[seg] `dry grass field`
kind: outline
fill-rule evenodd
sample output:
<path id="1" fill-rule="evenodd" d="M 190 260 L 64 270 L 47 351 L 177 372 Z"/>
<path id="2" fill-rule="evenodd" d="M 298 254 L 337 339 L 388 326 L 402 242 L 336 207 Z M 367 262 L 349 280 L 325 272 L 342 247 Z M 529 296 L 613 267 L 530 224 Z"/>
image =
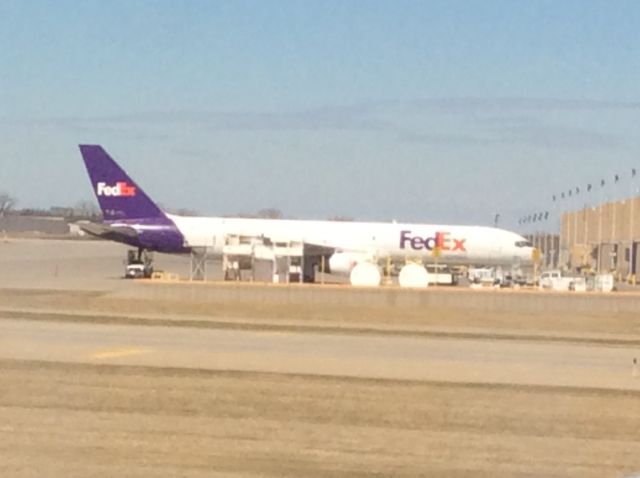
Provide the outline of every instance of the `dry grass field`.
<path id="1" fill-rule="evenodd" d="M 166 476 L 203 477 L 388 477 L 621 477 L 640 467 L 640 395 L 626 392 L 555 388 L 429 383 L 268 374 L 210 372 L 187 370 L 4 361 L 0 361 L 0 475 L 9 477 Z"/>

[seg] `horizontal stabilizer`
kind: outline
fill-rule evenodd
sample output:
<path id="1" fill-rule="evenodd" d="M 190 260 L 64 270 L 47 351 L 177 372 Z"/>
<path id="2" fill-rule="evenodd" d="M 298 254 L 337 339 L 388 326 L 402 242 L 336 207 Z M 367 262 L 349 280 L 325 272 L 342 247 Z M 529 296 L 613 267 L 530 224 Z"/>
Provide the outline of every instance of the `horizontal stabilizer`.
<path id="1" fill-rule="evenodd" d="M 106 224 L 86 223 L 78 223 L 78 227 L 82 230 L 91 235 L 102 238 L 118 241 L 120 242 L 137 238 L 138 234 L 136 230 L 130 227 L 124 226 L 111 226 Z"/>

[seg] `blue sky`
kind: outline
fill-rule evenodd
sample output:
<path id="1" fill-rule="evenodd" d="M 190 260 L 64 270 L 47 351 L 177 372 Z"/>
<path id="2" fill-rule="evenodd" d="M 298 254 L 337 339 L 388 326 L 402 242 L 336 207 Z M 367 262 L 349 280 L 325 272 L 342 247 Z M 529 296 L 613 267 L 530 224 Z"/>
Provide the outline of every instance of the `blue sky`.
<path id="1" fill-rule="evenodd" d="M 192 208 L 206 214 L 228 214 L 275 206 L 294 218 L 321 218 L 342 215 L 363 219 L 488 224 L 499 211 L 506 226 L 514 227 L 522 215 L 551 207 L 551 194 L 617 174 L 623 177 L 617 187 L 595 192 L 580 201 L 594 201 L 600 196 L 622 196 L 634 186 L 627 178 L 632 167 L 640 166 L 640 35 L 640 3 L 633 1 L 272 1 L 0 1 L 0 190 L 10 191 L 26 207 L 72 204 L 92 196 L 76 146 L 83 142 L 103 144 L 156 200 L 168 206 Z"/>

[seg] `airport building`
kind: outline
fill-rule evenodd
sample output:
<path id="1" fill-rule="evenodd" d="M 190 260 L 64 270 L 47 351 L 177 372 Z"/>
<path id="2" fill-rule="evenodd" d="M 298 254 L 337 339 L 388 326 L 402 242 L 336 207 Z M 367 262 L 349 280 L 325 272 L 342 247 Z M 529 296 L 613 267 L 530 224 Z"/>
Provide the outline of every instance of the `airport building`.
<path id="1" fill-rule="evenodd" d="M 560 226 L 560 265 L 565 264 L 573 270 L 586 269 L 603 272 L 613 272 L 620 278 L 635 277 L 640 261 L 638 246 L 640 242 L 640 197 L 614 202 L 606 203 L 562 214 Z"/>
<path id="2" fill-rule="evenodd" d="M 545 269 L 553 269 L 558 267 L 561 262 L 561 242 L 560 237 L 557 233 L 539 232 L 538 233 L 528 234 L 524 235 L 540 253 L 537 261 L 540 266 Z"/>

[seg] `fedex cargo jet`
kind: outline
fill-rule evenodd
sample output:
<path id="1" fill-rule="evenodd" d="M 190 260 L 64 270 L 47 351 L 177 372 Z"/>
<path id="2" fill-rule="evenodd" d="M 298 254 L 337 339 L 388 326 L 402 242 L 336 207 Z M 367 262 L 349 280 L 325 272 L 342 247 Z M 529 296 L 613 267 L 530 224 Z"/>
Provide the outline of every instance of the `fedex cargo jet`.
<path id="1" fill-rule="evenodd" d="M 526 239 L 516 233 L 496 228 L 476 226 L 295 220 L 285 220 L 207 217 L 183 217 L 163 212 L 108 154 L 100 145 L 79 145 L 82 155 L 104 218 L 103 224 L 83 224 L 83 229 L 89 233 L 143 250 L 167 253 L 189 253 L 194 250 L 205 248 L 212 254 L 222 254 L 225 238 L 232 235 L 259 238 L 268 243 L 297 242 L 303 244 L 305 258 L 327 257 L 332 272 L 348 272 L 357 264 L 363 262 L 375 263 L 386 258 L 398 260 L 417 259 L 427 262 L 438 260 L 442 264 L 485 265 L 500 265 L 509 266 L 531 263 L 533 247 Z"/>

